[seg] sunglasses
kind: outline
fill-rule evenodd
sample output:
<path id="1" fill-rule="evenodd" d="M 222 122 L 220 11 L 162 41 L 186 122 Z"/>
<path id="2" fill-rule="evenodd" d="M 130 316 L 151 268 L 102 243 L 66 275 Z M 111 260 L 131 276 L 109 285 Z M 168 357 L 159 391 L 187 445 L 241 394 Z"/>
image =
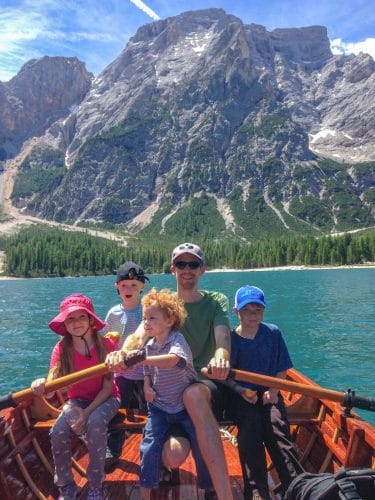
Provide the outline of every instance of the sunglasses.
<path id="1" fill-rule="evenodd" d="M 188 262 L 184 261 L 178 261 L 174 263 L 174 265 L 175 267 L 181 270 L 185 269 L 187 267 L 190 269 L 196 269 L 201 266 L 200 262 L 196 261 L 192 261 Z"/>

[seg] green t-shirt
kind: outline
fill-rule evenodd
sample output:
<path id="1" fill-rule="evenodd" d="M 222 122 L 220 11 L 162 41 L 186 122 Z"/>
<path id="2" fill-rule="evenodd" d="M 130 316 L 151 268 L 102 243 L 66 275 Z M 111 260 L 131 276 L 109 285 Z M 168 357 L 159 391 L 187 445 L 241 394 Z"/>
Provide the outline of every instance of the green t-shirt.
<path id="1" fill-rule="evenodd" d="M 229 320 L 228 311 L 229 305 L 227 297 L 220 292 L 202 291 L 204 297 L 199 302 L 191 303 L 185 303 L 185 307 L 188 314 L 187 318 L 181 330 L 192 351 L 194 366 L 198 374 L 198 378 L 203 378 L 200 372 L 201 368 L 207 365 L 213 356 L 216 349 L 216 345 L 214 333 L 214 327 L 221 325 L 227 325 L 229 329 Z"/>

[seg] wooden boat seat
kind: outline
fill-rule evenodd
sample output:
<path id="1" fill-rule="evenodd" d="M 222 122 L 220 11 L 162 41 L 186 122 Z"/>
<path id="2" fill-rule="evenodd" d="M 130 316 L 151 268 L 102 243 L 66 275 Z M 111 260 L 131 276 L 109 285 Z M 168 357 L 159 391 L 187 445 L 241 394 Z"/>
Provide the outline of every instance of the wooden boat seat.
<path id="1" fill-rule="evenodd" d="M 139 412 L 132 410 L 119 409 L 117 414 L 111 421 L 109 425 L 109 429 L 123 429 L 131 431 L 141 431 L 146 423 L 147 417 L 144 412 Z M 39 420 L 34 423 L 32 427 L 36 430 L 49 430 L 55 424 L 56 418 L 44 420 Z"/>
<path id="2" fill-rule="evenodd" d="M 54 424 L 61 411 L 61 407 L 65 400 L 59 395 L 57 390 L 59 407 L 54 406 L 51 402 L 44 397 L 34 397 L 30 407 L 31 415 L 35 421 L 32 425 L 32 428 L 36 430 L 49 430 Z M 129 409 L 130 410 L 119 409 L 117 414 L 111 421 L 109 427 L 117 429 L 125 429 L 131 431 L 140 431 L 146 423 L 147 417 L 144 411 Z"/>
<path id="3" fill-rule="evenodd" d="M 44 397 L 34 398 L 31 407 L 31 414 L 35 421 L 31 428 L 37 430 L 49 430 L 54 424 L 61 411 L 61 407 L 64 401 L 63 397 L 57 392 L 60 408 L 53 405 Z M 312 400 L 303 396 L 287 407 L 287 411 L 289 422 L 291 426 L 312 425 L 319 423 L 319 417 L 317 417 L 317 408 L 318 404 L 316 400 Z M 141 432 L 147 421 L 146 411 L 133 409 L 119 409 L 117 415 L 110 421 L 109 428 L 114 429 L 124 429 L 132 432 Z M 235 428 L 234 422 L 230 420 L 224 420 L 219 422 L 220 428 Z"/>

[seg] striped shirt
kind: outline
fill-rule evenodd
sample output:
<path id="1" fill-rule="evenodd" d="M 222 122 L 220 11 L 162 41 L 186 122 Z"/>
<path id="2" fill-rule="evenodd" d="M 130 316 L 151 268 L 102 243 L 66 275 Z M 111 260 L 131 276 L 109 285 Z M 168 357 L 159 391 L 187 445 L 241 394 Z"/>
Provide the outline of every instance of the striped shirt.
<path id="1" fill-rule="evenodd" d="M 151 366 L 144 366 L 144 374 L 151 376 L 152 387 L 156 393 L 155 399 L 152 401 L 152 405 L 170 414 L 178 413 L 184 409 L 183 398 L 183 393 L 186 387 L 196 380 L 197 376 L 193 366 L 193 360 L 191 351 L 188 344 L 181 333 L 177 331 L 173 331 L 169 335 L 164 344 L 160 346 L 156 343 L 154 338 L 150 339 L 146 344 L 147 356 L 152 356 L 170 354 L 176 354 L 180 359 L 176 366 L 169 368 L 163 368 Z"/>
<path id="2" fill-rule="evenodd" d="M 105 322 L 104 333 L 112 331 L 118 331 L 121 335 L 117 349 L 121 349 L 127 337 L 135 332 L 142 320 L 142 307 L 139 303 L 135 308 L 131 309 L 124 308 L 123 304 L 118 304 L 110 309 L 106 315 Z M 116 377 L 121 376 L 127 379 L 134 380 L 143 380 L 144 377 L 142 364 L 136 367 L 126 370 L 126 372 L 116 372 Z"/>

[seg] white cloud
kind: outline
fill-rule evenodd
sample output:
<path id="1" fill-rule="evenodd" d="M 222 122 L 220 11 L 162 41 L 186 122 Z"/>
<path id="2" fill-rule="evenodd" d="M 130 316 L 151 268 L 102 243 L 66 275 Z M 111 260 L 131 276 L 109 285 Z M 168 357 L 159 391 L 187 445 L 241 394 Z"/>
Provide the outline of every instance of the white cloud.
<path id="1" fill-rule="evenodd" d="M 366 53 L 370 55 L 375 59 L 375 38 L 368 38 L 360 42 L 353 43 L 344 41 L 340 38 L 335 38 L 337 39 L 331 40 L 331 49 L 333 53 L 337 55 L 344 54 L 353 54 L 357 55 L 361 52 Z"/>
<path id="2" fill-rule="evenodd" d="M 132 3 L 138 8 L 144 12 L 151 18 L 155 20 L 159 20 L 160 18 L 155 12 L 142 1 L 140 0 L 130 0 L 131 4 Z"/>
<path id="3" fill-rule="evenodd" d="M 29 12 L 27 13 L 22 10 L 12 9 L 4 9 L 0 11 L 0 81 L 6 81 L 13 77 L 23 63 L 30 59 L 37 58 L 42 55 L 37 49 L 33 48 L 31 42 L 35 41 L 46 28 L 45 20 L 37 13 Z"/>
<path id="4" fill-rule="evenodd" d="M 13 77 L 24 63 L 31 59 L 39 58 L 45 55 L 64 55 L 71 56 L 75 55 L 99 71 L 108 62 L 103 55 L 103 62 L 100 57 L 107 52 L 113 52 L 117 47 L 121 38 L 126 39 L 126 33 L 122 24 L 116 24 L 117 18 L 113 19 L 111 12 L 103 8 L 101 3 L 86 10 L 83 5 L 67 0 L 62 5 L 56 0 L 23 0 L 20 8 L 12 5 L 0 9 L 0 81 L 7 81 Z M 94 42 L 95 48 L 90 51 L 90 45 Z M 96 52 L 97 46 L 101 46 L 102 51 Z"/>

